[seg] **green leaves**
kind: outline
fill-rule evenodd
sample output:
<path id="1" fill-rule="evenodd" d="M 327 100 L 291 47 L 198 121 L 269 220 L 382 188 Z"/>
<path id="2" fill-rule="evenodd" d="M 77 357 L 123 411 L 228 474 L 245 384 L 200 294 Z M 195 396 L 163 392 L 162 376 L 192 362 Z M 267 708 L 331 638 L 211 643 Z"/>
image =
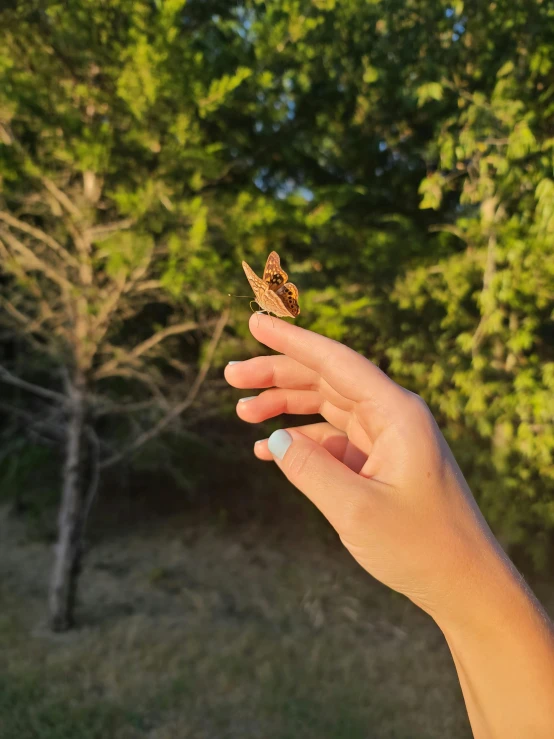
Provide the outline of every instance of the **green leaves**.
<path id="1" fill-rule="evenodd" d="M 162 71 L 160 63 L 163 57 L 152 45 L 145 36 L 141 34 L 125 53 L 125 63 L 117 82 L 117 92 L 121 99 L 125 101 L 133 115 L 138 119 L 142 119 L 155 102 L 161 82 L 160 78 Z"/>
<path id="2" fill-rule="evenodd" d="M 512 74 L 515 68 L 514 61 L 510 59 L 501 66 L 497 73 L 497 77 L 501 78 Z"/>
<path id="3" fill-rule="evenodd" d="M 234 90 L 241 85 L 244 80 L 251 76 L 252 70 L 246 67 L 238 67 L 235 73 L 231 75 L 224 75 L 218 79 L 212 81 L 206 94 L 199 97 L 198 102 L 200 115 L 204 117 L 213 112 L 225 104 Z"/>
<path id="4" fill-rule="evenodd" d="M 440 208 L 443 194 L 443 190 L 445 183 L 444 177 L 439 172 L 435 172 L 421 181 L 418 192 L 422 197 L 420 204 L 420 208 L 424 209 L 429 208 L 436 210 Z"/>
<path id="5" fill-rule="evenodd" d="M 121 273 L 128 274 L 145 262 L 150 256 L 154 248 L 154 242 L 151 234 L 143 234 L 130 231 L 120 231 L 103 240 L 97 249 L 95 257 L 98 262 L 102 263 L 107 275 L 116 279 Z"/>
<path id="6" fill-rule="evenodd" d="M 376 68 L 369 64 L 365 68 L 363 74 L 363 82 L 367 84 L 371 84 L 379 79 L 379 72 Z"/>
<path id="7" fill-rule="evenodd" d="M 536 139 L 526 121 L 519 121 L 515 126 L 508 138 L 507 155 L 509 159 L 518 159 L 524 157 L 537 150 L 537 143 Z"/>
<path id="8" fill-rule="evenodd" d="M 554 238 L 552 19 L 548 3 L 517 4 L 387 3 L 362 0 L 247 0 L 242 3 L 122 0 L 107 4 L 80 0 L 49 5 L 42 25 L 24 8 L 4 12 L 0 58 L 0 168 L 3 208 L 18 209 L 30 194 L 38 195 L 25 217 L 74 251 L 73 236 L 62 219 L 63 207 L 43 184 L 44 177 L 69 194 L 81 214 L 78 227 L 100 228 L 93 240 L 94 266 L 105 279 L 133 273 L 150 253 L 158 293 L 143 293 L 153 313 L 182 308 L 208 315 L 221 308 L 228 292 L 244 293 L 241 258 L 260 266 L 271 249 L 277 249 L 301 291 L 302 323 L 367 352 L 396 379 L 425 396 L 441 422 L 488 517 L 509 541 L 518 541 L 540 557 L 537 534 L 554 525 L 551 410 L 552 383 L 551 352 Z M 235 342 L 245 341 L 247 308 L 236 307 Z M 85 196 L 84 172 L 93 174 L 97 190 Z M 24 155 L 10 143 L 12 135 L 25 142 Z M 113 231 L 101 229 L 122 220 L 133 224 Z M 28 290 L 41 287 L 26 275 Z"/>
<path id="9" fill-rule="evenodd" d="M 537 185 L 535 193 L 537 200 L 537 213 L 539 220 L 539 228 L 543 234 L 554 234 L 554 181 L 549 178 L 544 178 Z"/>
<path id="10" fill-rule="evenodd" d="M 439 82 L 429 82 L 417 87 L 416 94 L 419 107 L 431 100 L 439 101 L 442 100 L 444 92 L 443 88 Z"/>

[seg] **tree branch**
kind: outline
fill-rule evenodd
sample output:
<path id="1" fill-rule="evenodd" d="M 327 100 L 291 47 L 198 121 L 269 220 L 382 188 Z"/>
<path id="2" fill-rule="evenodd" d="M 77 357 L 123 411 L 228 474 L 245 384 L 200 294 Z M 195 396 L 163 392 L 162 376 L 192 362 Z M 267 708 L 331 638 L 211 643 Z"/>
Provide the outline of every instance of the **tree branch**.
<path id="1" fill-rule="evenodd" d="M 126 276 L 125 276 L 117 282 L 104 302 L 94 322 L 94 331 L 97 332 L 95 339 L 98 346 L 108 330 L 110 317 L 117 307 L 126 284 Z"/>
<path id="2" fill-rule="evenodd" d="M 199 324 L 195 322 L 191 321 L 170 326 L 158 332 L 136 346 L 124 357 L 124 361 L 132 361 L 137 359 L 146 352 L 169 336 L 184 333 L 199 328 Z M 94 375 L 95 379 L 101 379 L 107 376 L 122 363 L 119 359 L 113 358 L 100 367 Z M 204 325 L 208 325 L 213 322 L 209 322 Z"/>
<path id="3" fill-rule="evenodd" d="M 10 214 L 0 210 L 0 219 L 14 228 L 26 233 L 49 247 L 68 264 L 78 268 L 78 262 L 65 248 L 54 239 L 40 229 L 34 227 L 16 218 Z"/>
<path id="4" fill-rule="evenodd" d="M 4 367 L 0 366 L 0 381 L 22 389 L 32 393 L 40 397 L 66 405 L 67 401 L 66 397 L 62 394 L 23 380 L 13 375 L 7 370 Z"/>
<path id="5" fill-rule="evenodd" d="M 161 330 L 136 346 L 131 352 L 132 358 L 137 358 L 168 337 L 174 335 L 185 333 L 199 328 L 199 324 L 194 321 L 191 321 L 169 326 Z M 207 323 L 203 325 L 210 325 L 213 321 Z"/>
<path id="6" fill-rule="evenodd" d="M 77 218 L 81 218 L 81 212 L 64 192 L 57 187 L 50 179 L 43 175 L 39 175 L 39 177 L 44 186 L 66 211 Z"/>
<path id="7" fill-rule="evenodd" d="M 36 419 L 32 413 L 0 401 L 0 410 L 22 419 L 26 422 L 26 430 L 28 430 L 32 427 L 40 428 L 42 427 L 52 432 L 55 436 L 55 441 L 59 442 L 64 438 L 65 434 L 63 426 L 54 423 L 54 422 L 47 419 L 44 420 Z"/>
<path id="8" fill-rule="evenodd" d="M 36 269 L 44 274 L 61 288 L 66 291 L 70 292 L 72 287 L 71 283 L 64 277 L 59 275 L 52 267 L 42 260 L 28 247 L 23 244 L 19 239 L 15 238 L 11 232 L 5 229 L 1 229 L 0 232 L 5 240 L 14 252 L 18 252 L 22 257 L 26 259 L 28 268 L 32 269 Z"/>
<path id="9" fill-rule="evenodd" d="M 154 427 L 142 433 L 134 442 L 121 452 L 105 460 L 100 465 L 103 469 L 111 466 L 119 461 L 128 454 L 133 452 L 160 434 L 172 420 L 179 416 L 193 404 L 200 390 L 210 368 L 216 350 L 229 316 L 229 308 L 226 308 L 218 320 L 207 350 L 206 355 L 200 370 L 185 399 L 168 412 Z"/>
<path id="10" fill-rule="evenodd" d="M 142 373 L 137 370 L 127 367 L 120 367 L 112 370 L 109 374 L 104 375 L 101 379 L 106 379 L 109 377 L 122 377 L 134 379 L 144 384 L 151 392 L 153 396 L 157 398 L 160 405 L 167 406 L 166 398 L 165 397 L 151 377 L 149 377 L 147 373 Z"/>
<path id="11" fill-rule="evenodd" d="M 27 290 L 32 293 L 39 303 L 44 300 L 43 294 L 37 282 L 22 266 L 14 256 L 0 238 L 0 256 L 4 265 L 4 271 L 13 275 L 21 281 L 25 282 Z"/>
<path id="12" fill-rule="evenodd" d="M 87 229 L 87 234 L 90 236 L 91 240 L 95 240 L 99 236 L 106 235 L 121 230 L 127 229 L 133 226 L 136 220 L 132 218 L 127 218 L 119 221 L 105 224 L 98 224 Z"/>
<path id="13" fill-rule="evenodd" d="M 0 303 L 4 308 L 12 317 L 15 320 L 19 323 L 25 326 L 29 326 L 31 323 L 31 318 L 20 312 L 12 303 L 2 296 L 0 296 Z"/>
<path id="14" fill-rule="evenodd" d="M 456 236 L 461 240 L 467 243 L 467 237 L 462 230 L 454 225 L 450 224 L 436 224 L 429 226 L 429 232 L 447 232 L 451 233 Z"/>
<path id="15" fill-rule="evenodd" d="M 143 292 L 150 290 L 160 289 L 162 286 L 161 280 L 145 280 L 145 281 L 133 284 L 134 283 L 129 283 L 129 284 L 124 291 L 126 293 L 134 290 L 136 293 Z"/>
<path id="16" fill-rule="evenodd" d="M 14 305 L 4 298 L 0 297 L 0 305 L 4 307 L 7 314 L 21 326 L 25 326 L 25 331 L 21 334 L 21 328 L 17 329 L 11 328 L 12 333 L 15 331 L 36 350 L 42 353 L 52 354 L 52 350 L 48 343 L 51 338 L 52 331 L 48 332 L 42 328 L 42 323 L 46 321 L 50 316 L 49 314 L 40 316 L 33 318 L 20 312 Z M 39 335 L 45 340 L 41 343 L 35 339 L 35 334 Z M 38 304 L 46 311 L 48 307 L 41 302 Z M 4 323 L 10 328 L 10 322 Z"/>

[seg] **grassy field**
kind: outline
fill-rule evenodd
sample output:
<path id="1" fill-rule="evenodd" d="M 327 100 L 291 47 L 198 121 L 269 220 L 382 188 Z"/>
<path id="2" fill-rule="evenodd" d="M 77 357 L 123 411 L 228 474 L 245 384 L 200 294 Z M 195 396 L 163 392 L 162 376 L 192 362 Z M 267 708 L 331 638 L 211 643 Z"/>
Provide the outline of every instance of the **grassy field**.
<path id="1" fill-rule="evenodd" d="M 44 625 L 45 597 L 51 545 L 29 536 L 28 525 L 3 512 L 0 524 L 1 609 L 0 614 L 0 736 L 4 739 L 184 739 L 328 737 L 402 739 L 470 736 L 454 669 L 439 630 L 404 599 L 373 582 L 336 544 L 301 503 L 296 514 L 308 521 L 284 535 L 274 523 L 219 514 L 217 523 L 200 507 L 169 515 L 152 515 L 150 521 L 129 521 L 124 534 L 116 521 L 102 528 L 88 556 L 82 582 L 79 628 L 65 635 L 51 635 Z"/>
<path id="2" fill-rule="evenodd" d="M 65 635 L 52 635 L 45 626 L 45 605 L 54 518 L 52 510 L 40 526 L 2 510 L 0 517 L 0 735 L 4 739 L 379 739 L 464 739 L 471 736 L 453 664 L 441 633 L 431 621 L 404 598 L 375 583 L 340 547 L 332 531 L 310 504 L 289 487 L 271 467 L 231 454 L 217 470 L 196 454 L 191 456 L 191 474 L 197 494 L 177 495 L 155 477 L 144 476 L 126 492 L 104 489 L 91 526 L 89 548 L 81 583 L 78 628 Z"/>

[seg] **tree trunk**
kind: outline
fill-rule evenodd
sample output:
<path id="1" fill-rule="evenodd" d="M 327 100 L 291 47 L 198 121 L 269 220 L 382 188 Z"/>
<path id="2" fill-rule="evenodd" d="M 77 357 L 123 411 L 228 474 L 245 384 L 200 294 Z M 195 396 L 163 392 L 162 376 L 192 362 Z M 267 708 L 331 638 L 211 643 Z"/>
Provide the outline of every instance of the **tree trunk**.
<path id="1" fill-rule="evenodd" d="M 55 631 L 65 631 L 73 625 L 77 585 L 81 562 L 85 497 L 82 475 L 82 464 L 85 416 L 85 383 L 81 377 L 77 377 L 69 389 L 69 402 L 65 460 L 63 476 L 63 490 L 58 519 L 58 537 L 55 549 L 55 557 L 50 587 L 49 602 L 51 627 Z"/>

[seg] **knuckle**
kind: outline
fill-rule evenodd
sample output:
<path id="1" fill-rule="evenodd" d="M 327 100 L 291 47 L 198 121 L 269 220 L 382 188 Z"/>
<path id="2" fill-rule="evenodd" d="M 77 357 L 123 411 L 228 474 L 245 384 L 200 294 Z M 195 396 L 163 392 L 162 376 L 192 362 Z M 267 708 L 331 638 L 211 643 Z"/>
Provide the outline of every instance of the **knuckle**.
<path id="1" fill-rule="evenodd" d="M 325 399 L 320 396 L 318 406 L 315 412 L 325 418 L 329 414 L 330 406 L 329 402 Z"/>
<path id="2" fill-rule="evenodd" d="M 258 356 L 245 361 L 244 364 L 248 363 L 250 370 L 254 375 L 260 387 L 271 387 L 275 386 L 277 369 L 271 357 L 262 356 Z"/>
<path id="3" fill-rule="evenodd" d="M 288 392 L 289 391 L 280 391 L 279 398 L 280 413 L 287 414 L 294 414 L 294 405 L 293 400 Z"/>
<path id="4" fill-rule="evenodd" d="M 426 458 L 431 464 L 441 453 L 441 434 L 434 417 L 425 400 L 414 393 L 410 393 L 409 404 L 403 427 L 409 441 L 411 451 L 414 456 L 423 455 L 420 459 Z"/>
<path id="5" fill-rule="evenodd" d="M 277 378 L 277 365 L 275 359 L 270 362 L 268 382 L 271 387 L 275 387 L 278 383 Z"/>
<path id="6" fill-rule="evenodd" d="M 431 412 L 425 400 L 419 395 L 408 390 L 409 394 L 408 400 L 410 405 L 410 410 L 415 420 L 419 420 L 421 422 L 429 422 L 432 416 Z"/>
<path id="7" fill-rule="evenodd" d="M 259 375 L 259 381 L 262 386 L 267 387 L 273 387 L 275 383 L 275 367 L 272 362 L 268 362 L 266 357 L 257 357 L 250 361 L 255 362 L 255 369 Z"/>

